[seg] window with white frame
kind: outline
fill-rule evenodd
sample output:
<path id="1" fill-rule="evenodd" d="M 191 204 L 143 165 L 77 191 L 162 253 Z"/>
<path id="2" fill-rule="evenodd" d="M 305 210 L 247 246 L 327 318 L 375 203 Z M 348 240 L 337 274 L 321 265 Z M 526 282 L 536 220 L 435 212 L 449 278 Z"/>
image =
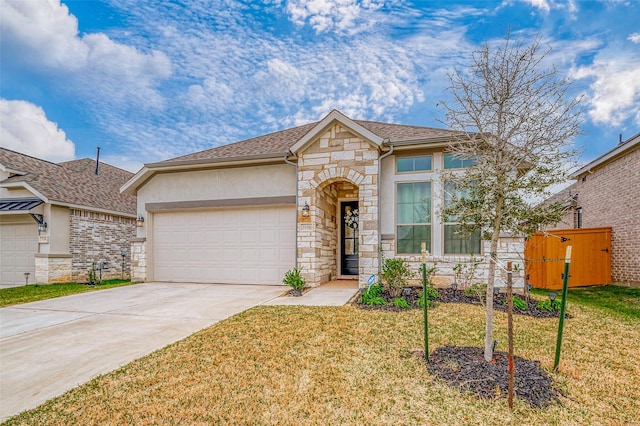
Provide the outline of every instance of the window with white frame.
<path id="1" fill-rule="evenodd" d="M 421 155 L 423 156 L 403 157 L 396 157 L 396 173 L 407 173 L 421 171 L 428 171 L 432 170 L 432 155 Z"/>
<path id="2" fill-rule="evenodd" d="M 444 254 L 479 254 L 481 250 L 480 230 L 469 231 L 464 229 L 458 222 L 458 217 L 454 215 L 450 215 L 445 218 L 444 229 Z M 444 204 L 445 208 L 449 207 L 454 199 L 464 199 L 469 195 L 466 190 L 457 189 L 454 181 L 447 181 L 444 185 Z"/>
<path id="3" fill-rule="evenodd" d="M 431 251 L 431 182 L 407 182 L 396 184 L 396 252 L 399 254 L 417 254 L 421 252 L 421 243 L 425 242 L 428 251 Z"/>
<path id="4" fill-rule="evenodd" d="M 463 168 L 470 167 L 475 165 L 475 160 L 471 158 L 466 158 L 460 157 L 454 154 L 444 154 L 444 169 L 458 169 Z"/>

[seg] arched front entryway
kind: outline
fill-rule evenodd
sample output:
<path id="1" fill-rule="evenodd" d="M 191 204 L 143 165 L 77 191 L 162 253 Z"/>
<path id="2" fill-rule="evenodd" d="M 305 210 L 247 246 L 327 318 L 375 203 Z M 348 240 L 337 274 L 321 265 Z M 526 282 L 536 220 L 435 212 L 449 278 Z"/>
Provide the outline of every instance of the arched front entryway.
<path id="1" fill-rule="evenodd" d="M 353 278 L 361 282 L 373 273 L 377 273 L 377 253 L 378 249 L 377 236 L 377 217 L 370 213 L 373 202 L 370 197 L 362 197 L 369 192 L 360 185 L 365 178 L 360 174 L 348 168 L 320 172 L 310 183 L 309 188 L 302 194 L 309 203 L 309 215 L 306 220 L 299 223 L 298 238 L 298 264 L 310 285 L 318 285 L 339 278 Z"/>
<path id="2" fill-rule="evenodd" d="M 365 287 L 370 275 L 378 273 L 379 259 L 379 213 L 378 208 L 379 144 L 358 136 L 351 127 L 360 130 L 359 134 L 367 133 L 355 123 L 342 123 L 338 117 L 332 122 L 325 123 L 292 150 L 297 155 L 298 177 L 298 195 L 299 214 L 297 238 L 297 263 L 309 285 L 316 286 L 343 276 L 358 278 L 359 287 Z"/>
<path id="3" fill-rule="evenodd" d="M 317 265 L 315 269 L 320 283 L 327 282 L 336 278 L 357 278 L 359 274 L 359 191 L 356 184 L 341 178 L 333 178 L 326 181 L 316 188 L 314 196 L 312 197 L 314 208 L 311 215 L 315 230 L 315 242 L 319 249 L 316 261 Z"/>

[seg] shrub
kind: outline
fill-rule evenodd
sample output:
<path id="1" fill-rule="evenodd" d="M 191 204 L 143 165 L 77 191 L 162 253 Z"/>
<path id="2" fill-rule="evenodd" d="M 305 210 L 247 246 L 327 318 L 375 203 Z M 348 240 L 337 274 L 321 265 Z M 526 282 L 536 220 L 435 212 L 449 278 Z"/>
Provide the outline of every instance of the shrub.
<path id="1" fill-rule="evenodd" d="M 484 296 L 486 292 L 486 284 L 476 283 L 475 283 L 464 289 L 464 292 L 465 296 L 470 297 L 476 297 L 480 299 L 482 301 L 484 300 Z"/>
<path id="2" fill-rule="evenodd" d="M 382 281 L 385 288 L 393 298 L 397 298 L 401 296 L 404 287 L 408 287 L 408 280 L 414 277 L 415 273 L 410 268 L 408 262 L 401 258 L 392 258 L 388 259 L 384 259 L 381 276 Z"/>
<path id="3" fill-rule="evenodd" d="M 431 301 L 439 298 L 439 294 L 437 290 L 433 287 L 431 286 L 427 286 L 426 291 L 426 296 L 428 303 L 427 302 L 427 307 L 431 307 Z M 417 302 L 418 306 L 420 307 L 424 307 L 425 303 L 425 292 L 420 291 L 422 292 L 419 293 L 419 298 Z"/>
<path id="4" fill-rule="evenodd" d="M 513 306 L 521 310 L 526 310 L 528 307 L 528 303 L 517 296 L 513 296 L 512 298 Z"/>
<path id="5" fill-rule="evenodd" d="M 472 282 L 476 279 L 476 273 L 479 266 L 482 262 L 483 258 L 475 258 L 471 254 L 469 262 L 458 263 L 452 268 L 454 276 L 454 282 L 456 282 L 461 290 L 463 289 L 465 290 L 470 287 Z"/>
<path id="6" fill-rule="evenodd" d="M 87 278 L 88 284 L 91 286 L 95 285 L 100 284 L 100 281 L 96 270 L 96 266 L 95 261 L 93 264 L 92 262 L 92 266 L 89 270 L 88 268 Z"/>
<path id="7" fill-rule="evenodd" d="M 288 271 L 287 271 L 283 279 L 283 283 L 289 286 L 294 290 L 300 291 L 304 288 L 306 283 L 304 279 L 301 274 L 301 270 L 297 268 L 294 268 Z"/>
<path id="8" fill-rule="evenodd" d="M 387 302 L 380 296 L 384 289 L 379 285 L 375 284 L 377 285 L 372 285 L 362 294 L 361 299 L 361 303 L 369 305 L 383 305 Z"/>
<path id="9" fill-rule="evenodd" d="M 549 300 L 543 300 L 538 303 L 538 307 L 545 310 L 552 312 L 560 309 L 560 302 L 556 299 L 552 302 Z"/>
<path id="10" fill-rule="evenodd" d="M 398 297 L 394 299 L 393 304 L 400 309 L 408 309 L 409 307 L 409 305 L 405 298 L 401 297 Z"/>

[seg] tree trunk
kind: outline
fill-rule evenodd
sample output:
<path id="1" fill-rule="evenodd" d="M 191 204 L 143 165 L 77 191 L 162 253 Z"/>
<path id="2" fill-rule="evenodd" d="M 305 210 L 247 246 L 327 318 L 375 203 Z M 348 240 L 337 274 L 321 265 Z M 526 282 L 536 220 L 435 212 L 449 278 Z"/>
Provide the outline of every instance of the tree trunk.
<path id="1" fill-rule="evenodd" d="M 489 263 L 488 278 L 486 293 L 486 301 L 485 305 L 486 309 L 485 340 L 484 358 L 488 362 L 492 361 L 493 356 L 493 292 L 495 280 L 495 276 L 497 257 L 497 251 L 501 226 L 502 215 L 503 211 L 504 199 L 500 194 L 496 200 L 496 215 L 494 219 L 494 224 L 490 247 L 490 255 L 491 259 Z"/>

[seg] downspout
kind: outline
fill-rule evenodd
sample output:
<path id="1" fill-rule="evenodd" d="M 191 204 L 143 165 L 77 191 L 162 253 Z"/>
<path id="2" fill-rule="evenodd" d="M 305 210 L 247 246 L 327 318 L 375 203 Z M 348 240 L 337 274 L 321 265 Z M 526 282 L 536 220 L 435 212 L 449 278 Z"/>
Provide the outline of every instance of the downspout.
<path id="1" fill-rule="evenodd" d="M 382 228 L 382 217 L 381 213 L 382 207 L 381 203 L 382 181 L 382 160 L 387 157 L 393 154 L 394 150 L 394 145 L 389 145 L 390 150 L 379 157 L 378 180 L 378 237 L 379 241 L 378 258 L 379 259 L 378 266 L 378 274 L 379 276 L 382 266 L 382 236 L 381 232 Z M 387 144 L 391 141 L 387 138 L 388 139 L 383 140 L 383 145 Z"/>
<path id="2" fill-rule="evenodd" d="M 298 266 L 298 248 L 297 244 L 298 240 L 298 230 L 299 226 L 298 209 L 299 208 L 298 201 L 298 179 L 299 181 L 298 172 L 298 162 L 295 163 L 289 160 L 288 157 L 293 154 L 289 150 L 284 156 L 284 162 L 296 168 L 296 203 L 295 210 L 296 220 L 295 227 L 296 225 L 295 234 L 295 263 L 296 269 Z"/>

